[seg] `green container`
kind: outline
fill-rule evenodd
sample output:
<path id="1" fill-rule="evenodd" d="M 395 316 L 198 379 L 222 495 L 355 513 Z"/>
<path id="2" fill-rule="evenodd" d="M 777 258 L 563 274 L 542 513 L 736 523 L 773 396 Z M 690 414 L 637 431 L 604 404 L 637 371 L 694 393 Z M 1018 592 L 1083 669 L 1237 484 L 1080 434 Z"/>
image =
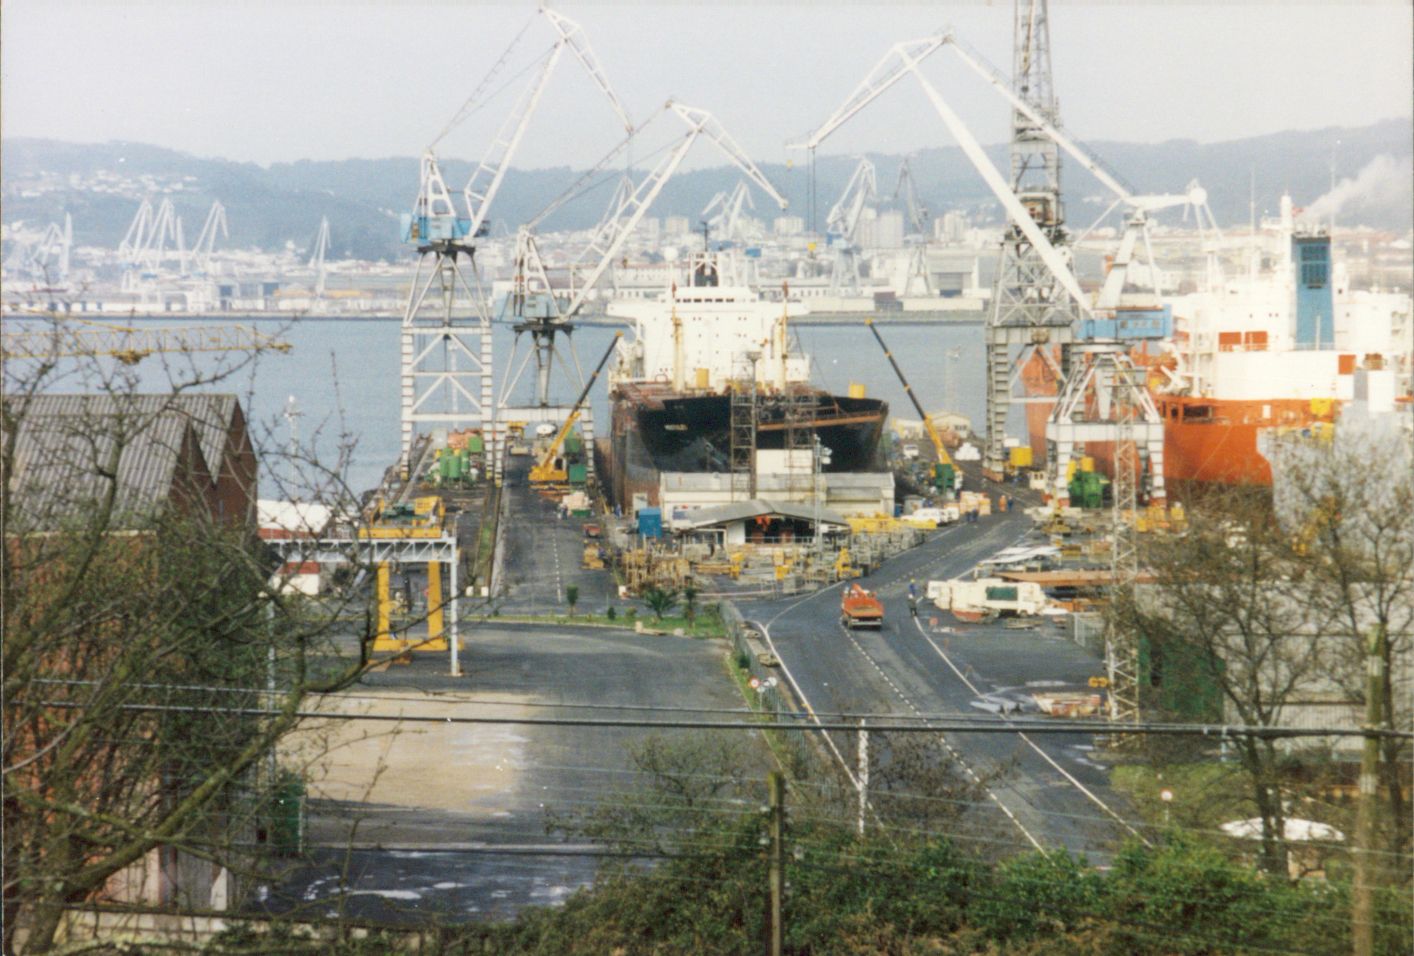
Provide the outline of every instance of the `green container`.
<path id="1" fill-rule="evenodd" d="M 568 479 L 571 484 L 585 484 L 587 481 L 587 466 L 584 464 L 572 464 L 567 468 L 568 475 Z"/>
<path id="2" fill-rule="evenodd" d="M 305 785 L 303 780 L 294 774 L 282 773 L 271 798 L 270 843 L 275 852 L 287 856 L 297 856 L 303 854 Z"/>
<path id="3" fill-rule="evenodd" d="M 933 486 L 942 491 L 950 491 L 954 486 L 954 466 L 937 462 L 934 466 Z"/>
<path id="4" fill-rule="evenodd" d="M 572 433 L 565 438 L 564 443 L 564 447 L 567 454 L 572 455 L 576 455 L 582 452 L 583 448 L 583 442 L 581 436 L 576 433 Z"/>
<path id="5" fill-rule="evenodd" d="M 468 437 L 466 448 L 467 452 L 475 454 L 482 454 L 484 451 L 484 440 L 482 436 L 478 434 L 474 434 Z"/>
<path id="6" fill-rule="evenodd" d="M 447 462 L 447 468 L 445 476 L 448 480 L 458 480 L 462 477 L 464 466 L 464 462 L 460 455 L 456 453 L 444 454 L 443 461 Z"/>

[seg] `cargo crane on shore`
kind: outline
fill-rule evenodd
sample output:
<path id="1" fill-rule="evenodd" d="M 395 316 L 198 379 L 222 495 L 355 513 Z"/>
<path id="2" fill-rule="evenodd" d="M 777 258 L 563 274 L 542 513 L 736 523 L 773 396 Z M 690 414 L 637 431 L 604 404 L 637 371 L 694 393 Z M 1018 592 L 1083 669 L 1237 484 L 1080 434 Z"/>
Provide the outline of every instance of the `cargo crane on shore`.
<path id="1" fill-rule="evenodd" d="M 865 211 L 877 196 L 877 183 L 875 165 L 865 156 L 860 160 L 840 197 L 828 212 L 826 226 L 831 254 L 830 292 L 835 295 L 861 295 L 858 234 Z"/>
<path id="2" fill-rule="evenodd" d="M 462 190 L 466 215 L 459 214 L 437 163 L 435 146 L 454 128 L 484 104 L 483 94 L 508 60 L 520 37 L 516 38 L 465 103 L 424 152 L 420 165 L 419 190 L 413 213 L 402 218 L 404 239 L 415 243 L 420 257 L 401 324 L 401 445 L 403 466 L 408 467 L 418 425 L 480 424 L 486 431 L 493 459 L 499 462 L 500 454 L 493 389 L 493 350 L 491 317 L 474 256 L 477 239 L 490 233 L 489 211 L 552 75 L 567 50 L 571 52 L 609 103 L 627 131 L 634 125 L 607 80 L 576 22 L 543 6 L 538 12 L 555 31 L 555 39 L 528 86 L 521 93 Z M 434 302 L 441 307 L 425 311 L 423 306 Z"/>
<path id="3" fill-rule="evenodd" d="M 214 249 L 219 234 L 221 238 L 229 238 L 228 222 L 225 206 L 218 200 L 214 200 L 202 227 L 190 251 L 189 262 L 192 273 L 203 277 L 212 271 Z"/>
<path id="4" fill-rule="evenodd" d="M 321 300 L 324 295 L 327 277 L 325 260 L 330 240 L 330 228 L 327 216 L 321 218 L 320 226 L 308 264 L 315 277 L 314 288 L 314 297 Z"/>
<path id="5" fill-rule="evenodd" d="M 505 381 L 497 411 L 502 418 L 544 422 L 559 411 L 548 403 L 550 373 L 557 355 L 554 343 L 556 335 L 572 333 L 574 317 L 587 303 L 600 279 L 616 260 L 626 242 L 698 139 L 705 136 L 754 184 L 784 209 L 788 203 L 710 112 L 671 101 L 639 127 L 521 229 L 517 241 L 517 266 L 510 303 L 519 345 L 520 333 L 529 333 L 533 348 Z M 615 160 L 641 132 L 665 113 L 674 114 L 689 130 L 632 189 L 621 190 L 616 206 L 575 262 L 594 261 L 585 276 L 560 297 L 552 287 L 533 232 L 538 225 L 581 192 Z M 514 406 L 510 400 L 533 353 L 537 367 L 537 403 L 534 407 Z M 586 447 L 592 449 L 592 415 L 582 415 Z M 498 482 L 503 474 L 502 455 L 493 458 Z"/>
<path id="6" fill-rule="evenodd" d="M 935 292 L 929 271 L 928 260 L 929 233 L 931 225 L 930 211 L 918 196 L 916 182 L 907 157 L 900 164 L 893 200 L 897 202 L 902 195 L 907 220 L 905 242 L 910 251 L 902 292 L 904 296 L 919 294 L 929 296 Z"/>
<path id="7" fill-rule="evenodd" d="M 724 191 L 718 192 L 700 213 L 701 220 L 706 224 L 709 234 L 717 236 L 720 241 L 731 243 L 742 242 L 748 240 L 743 227 L 742 212 L 744 207 L 754 211 L 755 207 L 748 184 L 744 181 L 739 181 L 730 193 Z"/>

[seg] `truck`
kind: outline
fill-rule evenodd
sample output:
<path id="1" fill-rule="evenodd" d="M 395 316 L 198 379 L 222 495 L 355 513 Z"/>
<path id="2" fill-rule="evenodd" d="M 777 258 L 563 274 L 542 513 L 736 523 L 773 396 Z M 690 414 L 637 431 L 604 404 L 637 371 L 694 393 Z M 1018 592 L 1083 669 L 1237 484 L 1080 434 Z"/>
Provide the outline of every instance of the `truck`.
<path id="1" fill-rule="evenodd" d="M 874 592 L 865 589 L 856 583 L 852 583 L 842 593 L 840 623 L 849 630 L 860 628 L 882 628 L 884 617 L 883 607 Z"/>

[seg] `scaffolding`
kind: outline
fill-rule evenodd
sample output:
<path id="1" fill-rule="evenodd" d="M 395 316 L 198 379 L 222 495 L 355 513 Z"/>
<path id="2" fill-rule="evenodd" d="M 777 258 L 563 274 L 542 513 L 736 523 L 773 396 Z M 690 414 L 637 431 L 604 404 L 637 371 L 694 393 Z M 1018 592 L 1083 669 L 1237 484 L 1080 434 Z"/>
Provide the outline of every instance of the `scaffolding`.
<path id="1" fill-rule="evenodd" d="M 745 355 L 748 365 L 747 377 L 739 377 L 731 384 L 730 415 L 730 443 L 731 501 L 750 500 L 756 498 L 756 450 L 758 415 L 758 397 L 755 369 L 758 353 Z"/>

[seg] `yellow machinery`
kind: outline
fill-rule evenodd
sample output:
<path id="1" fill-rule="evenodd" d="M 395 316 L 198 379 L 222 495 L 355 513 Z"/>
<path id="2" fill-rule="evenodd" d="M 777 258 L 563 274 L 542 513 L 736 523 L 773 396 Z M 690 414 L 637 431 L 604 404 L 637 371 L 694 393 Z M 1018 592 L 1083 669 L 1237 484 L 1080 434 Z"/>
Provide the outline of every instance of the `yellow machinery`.
<path id="1" fill-rule="evenodd" d="M 874 321 L 871 317 L 864 322 L 881 347 L 913 406 L 919 415 L 934 447 L 937 458 L 934 474 L 934 486 L 945 492 L 951 492 L 955 486 L 956 466 L 947 451 L 941 436 L 929 415 L 925 412 L 888 347 L 874 325 Z"/>
<path id="2" fill-rule="evenodd" d="M 590 377 L 562 426 L 538 463 L 530 469 L 530 481 L 535 484 L 563 483 L 569 479 L 564 457 L 557 454 L 578 419 L 592 388 L 622 336 L 622 332 L 617 332 Z"/>
<path id="3" fill-rule="evenodd" d="M 399 653 L 411 650 L 444 652 L 449 649 L 445 626 L 440 561 L 427 563 L 427 588 L 426 597 L 428 633 L 426 638 L 415 642 L 397 635 L 392 628 L 394 602 L 391 590 L 391 567 L 388 561 L 378 563 L 376 584 L 377 626 L 372 649 L 375 654 Z M 414 499 L 412 505 L 387 505 L 380 499 L 373 509 L 368 526 L 358 533 L 364 539 L 413 539 L 442 537 L 445 517 L 445 506 L 440 496 L 427 496 Z"/>

